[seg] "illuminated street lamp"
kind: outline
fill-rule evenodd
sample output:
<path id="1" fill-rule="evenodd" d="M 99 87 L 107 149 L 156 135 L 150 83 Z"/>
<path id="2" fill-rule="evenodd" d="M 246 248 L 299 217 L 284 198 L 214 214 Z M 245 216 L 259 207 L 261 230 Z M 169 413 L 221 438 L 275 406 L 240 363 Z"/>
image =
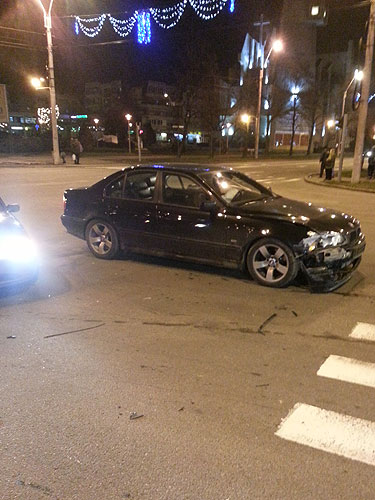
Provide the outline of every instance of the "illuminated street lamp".
<path id="1" fill-rule="evenodd" d="M 49 87 L 44 85 L 45 79 L 43 78 L 34 77 L 29 81 L 31 81 L 31 85 L 37 90 L 45 89 L 49 89 Z"/>
<path id="2" fill-rule="evenodd" d="M 99 119 L 98 118 L 94 118 L 93 120 L 95 124 L 96 128 L 97 128 L 99 121 Z"/>
<path id="3" fill-rule="evenodd" d="M 49 81 L 50 104 L 51 114 L 52 143 L 53 149 L 53 163 L 56 165 L 60 163 L 59 148 L 58 133 L 57 128 L 56 105 L 55 79 L 54 72 L 53 54 L 52 33 L 52 21 L 51 12 L 54 0 L 50 0 L 48 11 L 45 8 L 41 0 L 36 0 L 43 12 L 44 16 L 44 25 L 46 30 L 47 40 L 48 59 Z"/>
<path id="4" fill-rule="evenodd" d="M 255 133 L 255 146 L 254 157 L 258 159 L 259 153 L 260 126 L 262 95 L 263 79 L 264 73 L 264 69 L 267 65 L 270 57 L 273 51 L 277 53 L 283 50 L 283 45 L 282 41 L 277 39 L 278 40 L 274 40 L 267 55 L 264 60 L 264 48 L 262 48 L 262 52 L 261 65 L 259 73 L 258 96 Z"/>
<path id="5" fill-rule="evenodd" d="M 330 129 L 332 129 L 335 125 L 336 122 L 334 121 L 336 120 L 330 119 L 327 122 L 327 127 Z"/>
<path id="6" fill-rule="evenodd" d="M 128 113 L 125 116 L 128 122 L 128 141 L 129 153 L 131 153 L 131 141 L 130 130 L 132 126 L 132 123 L 129 121 L 132 119 L 132 115 Z"/>
<path id="7" fill-rule="evenodd" d="M 347 94 L 350 87 L 354 81 L 358 82 L 362 81 L 364 75 L 363 71 L 356 69 L 352 78 L 345 90 L 343 95 L 341 115 L 342 128 L 340 136 L 339 147 L 339 155 L 338 178 L 338 182 L 341 182 L 342 170 L 344 154 L 345 149 L 345 145 L 347 130 L 347 126 L 348 116 L 346 112 L 345 114 L 345 109 Z"/>

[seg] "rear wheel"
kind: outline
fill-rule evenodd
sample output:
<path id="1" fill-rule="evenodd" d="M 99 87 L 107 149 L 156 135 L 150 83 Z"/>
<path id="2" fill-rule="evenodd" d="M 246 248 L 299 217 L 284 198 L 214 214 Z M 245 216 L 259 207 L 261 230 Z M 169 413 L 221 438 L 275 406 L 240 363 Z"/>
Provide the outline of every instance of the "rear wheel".
<path id="1" fill-rule="evenodd" d="M 117 255 L 119 248 L 118 238 L 115 229 L 107 222 L 99 220 L 93 220 L 87 225 L 85 236 L 89 250 L 97 257 L 103 259 L 112 259 Z"/>
<path id="2" fill-rule="evenodd" d="M 289 285 L 296 277 L 299 268 L 298 263 L 292 251 L 288 246 L 276 239 L 269 238 L 257 241 L 250 249 L 247 256 L 247 268 L 251 276 L 259 283 L 265 286 L 280 288 Z"/>

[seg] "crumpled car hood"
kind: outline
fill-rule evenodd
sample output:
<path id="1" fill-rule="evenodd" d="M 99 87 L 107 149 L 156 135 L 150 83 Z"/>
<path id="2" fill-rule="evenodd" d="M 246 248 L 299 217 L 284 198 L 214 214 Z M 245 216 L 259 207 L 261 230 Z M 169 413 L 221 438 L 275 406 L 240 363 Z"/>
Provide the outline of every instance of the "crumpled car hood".
<path id="1" fill-rule="evenodd" d="M 350 215 L 308 203 L 288 199 L 281 197 L 269 197 L 263 200 L 247 203 L 239 207 L 239 212 L 244 215 L 256 215 L 273 218 L 303 225 L 316 232 L 333 231 L 338 231 L 343 230 L 345 233 L 351 231 L 359 225 L 359 221 Z"/>

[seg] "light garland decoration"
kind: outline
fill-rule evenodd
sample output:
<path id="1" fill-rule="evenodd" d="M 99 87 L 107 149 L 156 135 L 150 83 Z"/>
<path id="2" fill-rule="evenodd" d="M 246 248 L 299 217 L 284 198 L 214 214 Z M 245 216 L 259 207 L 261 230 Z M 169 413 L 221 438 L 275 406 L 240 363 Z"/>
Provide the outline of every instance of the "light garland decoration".
<path id="1" fill-rule="evenodd" d="M 165 29 L 169 29 L 174 27 L 179 21 L 185 9 L 188 0 L 184 0 L 176 4 L 175 6 L 161 9 L 155 8 L 151 8 L 150 11 L 152 15 L 155 22 L 161 27 Z"/>
<path id="2" fill-rule="evenodd" d="M 50 119 L 51 109 L 42 107 L 37 110 L 38 121 L 40 125 L 44 125 L 48 126 L 50 123 Z M 55 108 L 56 116 L 56 120 L 58 119 L 60 114 L 58 105 L 57 104 Z"/>
<path id="3" fill-rule="evenodd" d="M 131 32 L 134 26 L 137 21 L 137 15 L 138 15 L 137 11 L 136 11 L 133 16 L 128 19 L 124 20 L 120 20 L 113 17 L 109 14 L 107 16 L 114 30 L 119 36 L 124 37 L 128 36 Z"/>
<path id="4" fill-rule="evenodd" d="M 228 0 L 189 0 L 190 4 L 198 16 L 205 20 L 210 20 L 217 16 L 223 8 L 225 4 L 226 4 Z"/>
<path id="5" fill-rule="evenodd" d="M 165 29 L 169 29 L 175 26 L 180 20 L 188 3 L 189 3 L 197 15 L 202 19 L 206 21 L 213 19 L 220 13 L 226 4 L 229 4 L 229 11 L 233 14 L 235 6 L 235 0 L 182 0 L 170 7 L 162 8 L 152 8 L 140 11 L 136 11 L 128 18 L 123 20 L 114 18 L 111 14 L 105 14 L 90 18 L 75 16 L 74 30 L 77 36 L 80 32 L 89 37 L 94 37 L 98 35 L 102 29 L 106 19 L 108 19 L 114 30 L 119 36 L 124 37 L 129 35 L 137 22 L 137 42 L 145 45 L 151 43 L 151 15 L 156 24 Z"/>
<path id="6" fill-rule="evenodd" d="M 98 35 L 102 28 L 104 24 L 107 14 L 103 14 L 97 17 L 87 19 L 83 19 L 78 16 L 75 17 L 76 20 L 75 25 L 75 31 L 78 36 L 80 29 L 86 36 L 90 37 L 94 37 Z M 84 22 L 85 23 L 90 24 L 94 23 L 98 23 L 96 27 L 85 26 Z"/>
<path id="7" fill-rule="evenodd" d="M 142 11 L 137 13 L 137 17 L 138 39 L 138 43 L 145 45 L 151 43 L 151 29 L 150 12 L 146 11 Z"/>

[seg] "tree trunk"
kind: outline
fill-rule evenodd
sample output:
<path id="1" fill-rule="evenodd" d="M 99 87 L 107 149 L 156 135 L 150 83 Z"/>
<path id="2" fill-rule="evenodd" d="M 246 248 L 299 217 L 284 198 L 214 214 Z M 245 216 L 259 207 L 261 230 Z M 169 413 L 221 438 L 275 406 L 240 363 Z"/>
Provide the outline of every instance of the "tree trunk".
<path id="1" fill-rule="evenodd" d="M 312 144 L 314 131 L 315 123 L 315 116 L 312 121 L 310 131 L 308 145 L 306 153 L 306 155 L 310 155 L 312 153 L 311 148 L 312 150 Z"/>
<path id="2" fill-rule="evenodd" d="M 213 131 L 211 131 L 210 138 L 210 157 L 213 158 L 214 158 L 214 135 Z"/>
<path id="3" fill-rule="evenodd" d="M 265 153 L 268 154 L 270 150 L 270 133 L 271 123 L 270 116 L 271 115 L 267 114 L 267 124 L 266 128 L 265 147 Z"/>

